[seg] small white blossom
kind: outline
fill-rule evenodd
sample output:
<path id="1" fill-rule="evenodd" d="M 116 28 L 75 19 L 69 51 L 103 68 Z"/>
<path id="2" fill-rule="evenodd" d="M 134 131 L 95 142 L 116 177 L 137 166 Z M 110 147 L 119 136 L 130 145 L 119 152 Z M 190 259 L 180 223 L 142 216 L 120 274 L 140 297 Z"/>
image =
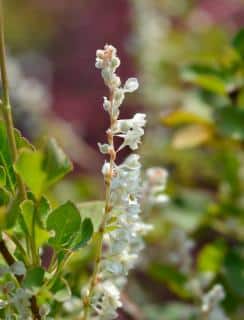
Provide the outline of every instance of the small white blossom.
<path id="1" fill-rule="evenodd" d="M 148 201 L 145 201 L 149 204 L 154 205 L 163 205 L 169 201 L 169 197 L 164 193 L 165 191 L 168 176 L 168 172 L 164 169 L 159 167 L 153 167 L 146 170 L 146 178 L 144 184 L 144 198 Z"/>
<path id="2" fill-rule="evenodd" d="M 108 99 L 107 97 L 102 98 L 104 99 L 103 106 L 104 109 L 107 113 L 111 108 L 111 103 Z"/>
<path id="3" fill-rule="evenodd" d="M 110 175 L 111 171 L 111 167 L 109 162 L 105 161 L 105 162 L 102 168 L 102 173 L 105 177 L 109 175 Z"/>
<path id="4" fill-rule="evenodd" d="M 98 145 L 100 152 L 104 154 L 108 154 L 110 150 L 110 146 L 108 144 L 104 144 L 98 143 Z"/>
<path id="5" fill-rule="evenodd" d="M 139 88 L 139 84 L 137 78 L 129 78 L 125 83 L 124 87 L 124 91 L 126 92 L 130 92 L 130 93 L 135 91 Z"/>
<path id="6" fill-rule="evenodd" d="M 120 147 L 119 150 L 120 150 L 126 146 L 129 146 L 132 150 L 136 150 L 141 142 L 141 138 L 144 134 L 144 130 L 143 127 L 145 126 L 146 122 L 146 115 L 141 113 L 136 113 L 132 119 L 122 120 L 118 120 L 117 129 L 119 133 L 118 136 L 124 139 L 124 141 Z"/>

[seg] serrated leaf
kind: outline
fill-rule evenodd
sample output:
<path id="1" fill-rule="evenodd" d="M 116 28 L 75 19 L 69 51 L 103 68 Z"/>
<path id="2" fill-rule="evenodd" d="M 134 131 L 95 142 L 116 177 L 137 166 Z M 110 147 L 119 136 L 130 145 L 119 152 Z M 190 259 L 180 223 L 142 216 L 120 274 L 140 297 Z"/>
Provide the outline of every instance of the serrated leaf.
<path id="1" fill-rule="evenodd" d="M 17 148 L 20 149 L 24 148 L 26 149 L 33 150 L 34 152 L 35 148 L 26 138 L 22 136 L 21 132 L 17 129 L 15 127 L 14 132 L 15 130 L 15 136 Z"/>
<path id="2" fill-rule="evenodd" d="M 34 267 L 36 268 L 29 269 L 22 283 L 23 287 L 29 289 L 34 293 L 38 292 L 38 289 L 42 286 L 45 272 L 43 268 L 39 267 Z"/>
<path id="3" fill-rule="evenodd" d="M 92 201 L 90 202 L 85 202 L 78 204 L 78 208 L 83 219 L 86 218 L 90 218 L 92 222 L 94 230 L 96 233 L 99 227 L 103 216 L 104 208 L 104 202 L 102 201 Z"/>
<path id="4" fill-rule="evenodd" d="M 91 239 L 93 232 L 93 226 L 92 222 L 90 218 L 85 218 L 82 223 L 80 232 L 79 233 L 73 244 L 72 243 L 73 250 L 77 250 L 86 245 L 89 240 Z"/>
<path id="5" fill-rule="evenodd" d="M 55 235 L 49 241 L 50 244 L 56 247 L 69 247 L 69 246 L 75 238 L 80 230 L 81 226 L 81 218 L 80 214 L 78 210 L 72 202 L 69 201 L 64 204 L 60 206 L 50 213 L 47 220 L 47 226 L 48 230 L 55 232 Z"/>

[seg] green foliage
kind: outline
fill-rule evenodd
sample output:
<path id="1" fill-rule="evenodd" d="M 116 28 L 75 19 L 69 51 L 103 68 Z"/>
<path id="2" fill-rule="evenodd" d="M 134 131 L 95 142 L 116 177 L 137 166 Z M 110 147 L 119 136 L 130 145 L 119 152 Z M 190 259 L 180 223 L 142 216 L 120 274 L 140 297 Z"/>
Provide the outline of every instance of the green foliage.
<path id="1" fill-rule="evenodd" d="M 39 267 L 35 267 L 30 269 L 29 269 L 23 281 L 23 287 L 27 288 L 33 292 L 33 293 L 37 293 L 38 289 L 39 290 L 43 283 L 44 277 L 45 272 L 43 268 Z"/>
<path id="2" fill-rule="evenodd" d="M 244 59 L 244 29 L 241 29 L 235 36 L 233 40 L 233 42 L 232 42 L 234 47 L 241 57 L 242 58 Z"/>
<path id="3" fill-rule="evenodd" d="M 81 217 L 79 212 L 72 202 L 68 202 L 60 206 L 50 213 L 47 220 L 47 228 L 55 233 L 53 237 L 49 240 L 49 243 L 58 248 L 65 248 L 69 247 L 76 237 L 78 233 L 81 228 Z"/>
<path id="4" fill-rule="evenodd" d="M 57 143 L 53 139 L 48 142 L 45 151 L 37 151 L 23 150 L 20 154 L 18 159 L 15 165 L 15 170 L 22 178 L 33 193 L 39 198 L 44 191 L 51 185 L 59 180 L 72 169 L 72 167 L 68 159 L 65 155 L 60 147 L 58 147 Z"/>

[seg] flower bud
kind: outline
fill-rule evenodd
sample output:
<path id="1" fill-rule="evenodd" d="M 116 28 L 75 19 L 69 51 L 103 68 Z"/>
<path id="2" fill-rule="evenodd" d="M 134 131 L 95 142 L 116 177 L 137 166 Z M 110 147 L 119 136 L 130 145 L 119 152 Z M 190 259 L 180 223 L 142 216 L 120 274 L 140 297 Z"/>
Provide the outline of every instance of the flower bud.
<path id="1" fill-rule="evenodd" d="M 124 88 L 125 92 L 130 92 L 130 93 L 135 91 L 139 88 L 139 84 L 137 78 L 129 78 L 125 83 Z"/>

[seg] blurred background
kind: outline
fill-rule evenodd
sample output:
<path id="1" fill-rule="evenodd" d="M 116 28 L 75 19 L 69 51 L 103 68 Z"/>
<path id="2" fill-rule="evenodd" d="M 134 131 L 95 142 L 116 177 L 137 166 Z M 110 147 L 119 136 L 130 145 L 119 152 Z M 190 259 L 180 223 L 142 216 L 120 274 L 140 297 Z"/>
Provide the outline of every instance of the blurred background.
<path id="1" fill-rule="evenodd" d="M 244 33 L 241 29 L 244 25 L 244 0 L 105 0 L 5 0 L 5 16 L 10 85 L 16 126 L 36 144 L 41 144 L 47 134 L 55 136 L 75 164 L 74 173 L 63 182 L 54 188 L 51 195 L 55 203 L 70 199 L 79 202 L 103 198 L 103 190 L 100 170 L 103 160 L 97 149 L 97 141 L 104 142 L 108 121 L 102 107 L 102 97 L 107 93 L 100 75 L 94 65 L 96 49 L 103 47 L 106 42 L 117 47 L 122 63 L 118 73 L 124 81 L 133 75 L 139 78 L 140 90 L 126 99 L 122 112 L 122 118 L 141 111 L 147 112 L 148 124 L 141 152 L 144 169 L 152 167 L 165 167 L 170 174 L 166 192 L 170 197 L 170 202 L 164 207 L 154 206 L 145 209 L 145 219 L 154 225 L 154 229 L 146 239 L 147 247 L 138 268 L 131 274 L 126 292 L 123 297 L 124 309 L 120 311 L 119 319 L 182 320 L 198 319 L 195 312 L 199 305 L 198 288 L 205 292 L 216 283 L 221 283 L 225 289 L 226 296 L 219 310 L 207 319 L 216 320 L 244 320 L 244 253 L 243 249 L 244 227 Z M 85 252 L 70 263 L 70 278 L 75 286 L 82 285 L 91 269 L 91 252 Z"/>

